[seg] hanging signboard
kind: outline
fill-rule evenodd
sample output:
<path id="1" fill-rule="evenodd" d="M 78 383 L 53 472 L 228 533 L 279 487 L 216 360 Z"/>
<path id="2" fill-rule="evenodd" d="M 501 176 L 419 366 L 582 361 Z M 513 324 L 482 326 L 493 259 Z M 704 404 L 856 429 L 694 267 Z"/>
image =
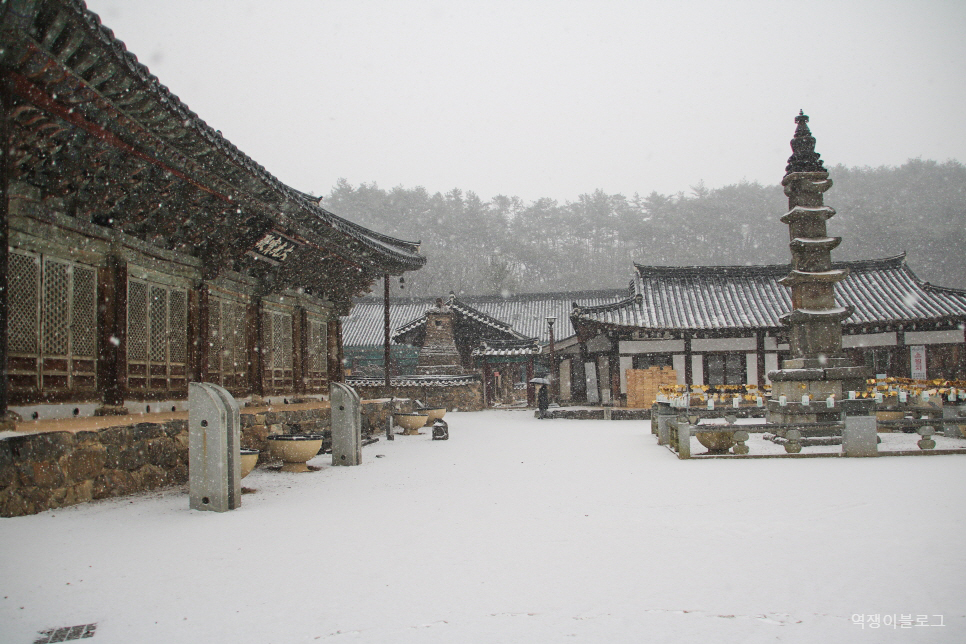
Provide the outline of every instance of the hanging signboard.
<path id="1" fill-rule="evenodd" d="M 910 351 L 910 366 L 912 379 L 923 380 L 927 379 L 927 370 L 926 349 L 924 345 L 915 345 L 909 347 Z"/>
<path id="2" fill-rule="evenodd" d="M 287 259 L 289 254 L 294 251 L 297 247 L 295 243 L 274 232 L 269 232 L 264 235 L 255 245 L 252 251 L 262 258 L 267 258 L 275 262 L 283 262 Z"/>

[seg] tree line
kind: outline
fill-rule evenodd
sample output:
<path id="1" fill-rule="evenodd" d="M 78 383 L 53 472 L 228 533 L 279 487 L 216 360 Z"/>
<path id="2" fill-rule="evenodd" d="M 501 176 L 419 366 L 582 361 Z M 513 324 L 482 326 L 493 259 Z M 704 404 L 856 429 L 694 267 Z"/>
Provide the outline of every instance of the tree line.
<path id="1" fill-rule="evenodd" d="M 516 197 L 498 195 L 485 202 L 475 192 L 457 189 L 431 194 L 423 187 L 382 189 L 374 183 L 353 186 L 341 178 L 322 202 L 327 209 L 362 225 L 403 239 L 420 240 L 428 265 L 406 276 L 406 295 L 489 294 L 621 288 L 633 277 L 633 262 L 650 265 L 730 265 L 781 264 L 789 262 L 788 228 L 778 220 L 788 207 L 781 186 L 744 182 L 710 190 L 700 182 L 687 193 L 624 196 L 599 190 L 562 203 L 548 197 L 527 203 Z M 914 159 L 898 167 L 833 167 L 828 170 L 834 184 L 824 201 L 838 212 L 829 222 L 829 234 L 843 237 L 842 245 L 833 252 L 833 260 L 881 258 L 907 251 L 908 263 L 921 278 L 944 287 L 966 288 L 966 166 L 956 161 L 939 162 Z"/>

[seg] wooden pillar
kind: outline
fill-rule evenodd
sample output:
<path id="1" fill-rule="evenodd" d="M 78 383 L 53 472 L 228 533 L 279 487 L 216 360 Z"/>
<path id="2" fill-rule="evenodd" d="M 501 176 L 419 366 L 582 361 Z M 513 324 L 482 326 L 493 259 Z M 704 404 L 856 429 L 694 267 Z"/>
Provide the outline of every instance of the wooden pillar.
<path id="1" fill-rule="evenodd" d="M 292 333 L 293 341 L 293 393 L 298 394 L 304 394 L 306 389 L 305 383 L 307 372 L 307 317 L 305 309 L 298 306 L 293 310 L 292 321 L 293 329 Z"/>
<path id="2" fill-rule="evenodd" d="M 209 286 L 203 282 L 197 292 L 197 310 L 194 322 L 195 327 L 191 336 L 196 338 L 196 353 L 194 366 L 199 383 L 209 381 L 210 358 L 211 350 L 210 325 L 210 310 L 211 302 Z M 191 317 L 188 322 L 191 323 Z"/>
<path id="3" fill-rule="evenodd" d="M 344 381 L 344 355 L 342 329 L 341 319 L 337 318 L 327 323 L 327 376 L 329 382 L 340 382 Z"/>
<path id="4" fill-rule="evenodd" d="M 556 360 L 555 345 L 554 328 L 555 318 L 551 317 L 547 319 L 549 330 L 550 371 L 549 371 L 551 386 L 551 402 L 559 402 L 559 366 Z"/>
<path id="5" fill-rule="evenodd" d="M 765 331 L 758 331 L 756 334 L 756 344 L 757 376 L 759 391 L 763 391 L 764 386 L 766 382 L 765 357 Z"/>
<path id="6" fill-rule="evenodd" d="M 11 137 L 9 119 L 9 114 L 11 107 L 11 97 L 7 86 L 4 82 L 0 87 L 0 141 L 0 429 L 11 430 L 15 428 L 13 420 L 8 411 L 9 397 L 9 384 L 7 364 L 8 350 L 8 313 L 9 309 L 8 296 L 9 246 L 9 186 Z"/>
<path id="7" fill-rule="evenodd" d="M 127 387 L 127 292 L 128 272 L 126 259 L 111 253 L 106 259 L 106 266 L 98 270 L 99 286 L 98 298 L 99 328 L 99 345 L 102 349 L 98 357 L 98 387 L 101 392 L 101 406 L 95 410 L 95 415 L 122 415 L 127 413 L 124 403 L 124 397 Z"/>
<path id="8" fill-rule="evenodd" d="M 579 353 L 578 357 L 579 363 L 578 373 L 581 375 L 577 382 L 578 386 L 575 392 L 574 401 L 586 403 L 588 401 L 587 382 L 587 373 L 586 373 L 588 358 L 588 351 L 585 342 L 581 341 L 578 344 Z M 571 383 L 573 389 L 574 384 L 573 379 Z"/>
<path id="9" fill-rule="evenodd" d="M 536 403 L 535 387 L 533 383 L 529 382 L 534 378 L 534 358 L 532 354 L 530 354 L 527 359 L 526 368 L 526 381 L 527 403 L 528 407 L 534 407 Z"/>
<path id="10" fill-rule="evenodd" d="M 488 360 L 486 356 L 483 356 L 482 375 L 483 373 L 483 398 L 484 408 L 488 407 L 492 398 L 491 384 L 492 380 L 491 368 Z"/>
<path id="11" fill-rule="evenodd" d="M 390 284 L 389 286 L 390 274 L 384 275 L 384 385 L 387 390 L 391 387 L 391 357 L 390 334 Z"/>
<path id="12" fill-rule="evenodd" d="M 256 298 L 248 307 L 248 326 L 247 324 L 249 353 L 249 378 L 250 386 L 253 396 L 264 397 L 265 392 L 264 379 L 264 358 L 262 349 L 263 339 L 261 298 Z"/>
<path id="13" fill-rule="evenodd" d="M 955 379 L 966 379 L 966 327 L 960 330 L 964 337 L 957 345 L 954 345 L 956 370 L 954 375 Z"/>
<path id="14" fill-rule="evenodd" d="M 609 363 L 611 396 L 612 405 L 618 406 L 621 400 L 620 381 L 620 363 L 619 340 L 615 336 L 612 340 L 613 344 L 609 357 Z"/>
<path id="15" fill-rule="evenodd" d="M 891 367 L 894 372 L 886 375 L 911 378 L 911 359 L 908 348 L 905 341 L 905 330 L 901 328 L 896 330 L 897 341 L 895 366 Z M 876 375 L 872 373 L 872 378 Z"/>
<path id="16" fill-rule="evenodd" d="M 685 353 L 685 384 L 689 385 L 689 386 L 694 384 L 692 358 L 693 354 L 692 352 L 691 335 L 684 335 Z"/>

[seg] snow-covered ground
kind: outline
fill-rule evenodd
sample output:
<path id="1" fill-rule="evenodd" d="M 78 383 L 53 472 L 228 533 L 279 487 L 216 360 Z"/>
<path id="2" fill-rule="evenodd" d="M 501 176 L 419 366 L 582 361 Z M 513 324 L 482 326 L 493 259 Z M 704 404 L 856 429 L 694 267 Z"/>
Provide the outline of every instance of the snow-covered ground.
<path id="1" fill-rule="evenodd" d="M 200 642 L 264 643 L 333 642 L 411 643 L 568 642 L 966 642 L 966 484 L 966 458 L 959 456 L 851 459 L 680 460 L 656 444 L 645 421 L 536 420 L 525 410 L 449 414 L 451 440 L 432 442 L 429 433 L 365 447 L 362 467 L 330 469 L 324 457 L 313 461 L 322 471 L 290 475 L 259 469 L 243 481 L 258 492 L 244 496 L 241 509 L 223 514 L 190 511 L 184 489 L 108 501 L 0 521 L 0 642 L 28 644 L 46 629 L 96 623 L 92 644 Z M 851 622 L 856 614 L 911 618 L 909 628 L 862 627 Z"/>

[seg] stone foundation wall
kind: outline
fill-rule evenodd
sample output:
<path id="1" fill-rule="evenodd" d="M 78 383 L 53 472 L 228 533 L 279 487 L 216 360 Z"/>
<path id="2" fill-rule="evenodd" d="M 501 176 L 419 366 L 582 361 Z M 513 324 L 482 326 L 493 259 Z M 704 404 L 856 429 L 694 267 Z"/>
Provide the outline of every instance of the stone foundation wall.
<path id="1" fill-rule="evenodd" d="M 449 411 L 480 411 L 484 409 L 482 387 L 482 383 L 474 382 L 469 384 L 449 387 L 397 386 L 387 388 L 383 385 L 376 386 L 358 385 L 352 385 L 363 398 L 371 399 L 396 397 L 397 401 L 401 399 L 419 400 L 428 407 L 444 407 Z"/>
<path id="2" fill-rule="evenodd" d="M 121 496 L 187 482 L 188 476 L 188 433 L 186 420 L 173 420 L 163 423 L 140 423 L 129 426 L 105 428 L 97 431 L 61 432 L 22 435 L 0 440 L 0 516 L 7 517 L 26 515 L 97 499 Z"/>
<path id="3" fill-rule="evenodd" d="M 0 517 L 15 517 L 104 498 L 119 497 L 173 485 L 185 485 L 188 481 L 188 420 L 171 420 L 163 423 L 146 422 L 91 431 L 39 433 L 15 436 L 0 440 Z M 267 461 L 267 436 L 274 433 L 295 434 L 320 433 L 330 439 L 331 416 L 328 407 L 304 410 L 277 410 L 256 414 L 241 412 L 242 447 L 261 450 L 260 463 Z M 392 404 L 387 400 L 362 401 L 363 435 L 382 432 L 392 411 L 412 411 L 412 401 L 396 399 Z M 329 449 L 332 443 L 328 439 L 322 449 Z"/>

